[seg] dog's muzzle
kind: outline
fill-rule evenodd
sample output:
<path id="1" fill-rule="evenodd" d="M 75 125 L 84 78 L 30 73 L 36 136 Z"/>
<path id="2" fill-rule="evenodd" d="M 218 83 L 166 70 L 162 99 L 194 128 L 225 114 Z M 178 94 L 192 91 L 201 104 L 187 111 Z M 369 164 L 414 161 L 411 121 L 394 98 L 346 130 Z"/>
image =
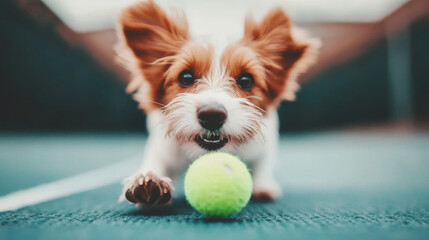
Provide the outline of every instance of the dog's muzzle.
<path id="1" fill-rule="evenodd" d="M 219 104 L 208 104 L 204 105 L 197 109 L 197 114 L 198 120 L 200 124 L 205 130 L 199 135 L 195 137 L 195 140 L 200 147 L 206 150 L 213 151 L 217 150 L 223 147 L 228 141 L 228 139 L 222 136 L 220 130 L 225 122 L 227 118 L 227 113 L 226 108 Z"/>

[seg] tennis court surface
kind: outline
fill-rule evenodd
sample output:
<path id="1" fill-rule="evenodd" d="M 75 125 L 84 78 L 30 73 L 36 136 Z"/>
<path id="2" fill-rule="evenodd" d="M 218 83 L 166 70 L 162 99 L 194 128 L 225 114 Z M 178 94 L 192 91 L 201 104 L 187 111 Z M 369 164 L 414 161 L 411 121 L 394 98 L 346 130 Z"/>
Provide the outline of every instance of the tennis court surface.
<path id="1" fill-rule="evenodd" d="M 184 198 L 181 184 L 172 207 L 161 211 L 145 211 L 125 202 L 117 203 L 118 195 L 121 190 L 120 179 L 133 172 L 140 164 L 139 159 L 146 139 L 145 135 L 118 134 L 0 134 L 0 239 L 239 239 L 300 239 L 304 238 L 341 239 L 429 239 L 429 134 L 363 133 L 343 133 L 295 134 L 282 136 L 277 175 L 284 189 L 284 196 L 274 203 L 251 203 L 242 212 L 227 220 L 204 219 L 189 206 Z"/>

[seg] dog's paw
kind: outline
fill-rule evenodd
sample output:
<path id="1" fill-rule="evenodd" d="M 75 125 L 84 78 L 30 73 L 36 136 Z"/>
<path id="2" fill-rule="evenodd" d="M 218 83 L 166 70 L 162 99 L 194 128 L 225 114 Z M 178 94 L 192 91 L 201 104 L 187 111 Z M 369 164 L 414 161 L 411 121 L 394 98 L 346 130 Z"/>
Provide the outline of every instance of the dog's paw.
<path id="1" fill-rule="evenodd" d="M 171 179 L 165 177 L 161 178 L 152 172 L 147 172 L 149 173 L 136 175 L 133 181 L 126 185 L 124 191 L 123 196 L 129 201 L 138 205 L 150 207 L 155 207 L 167 205 L 170 205 L 172 201 L 172 193 L 173 189 L 171 183 Z"/>
<path id="2" fill-rule="evenodd" d="M 254 181 L 254 185 L 251 197 L 252 200 L 257 201 L 272 201 L 278 199 L 282 194 L 281 188 L 279 184 L 274 180 L 273 179 L 271 180 L 262 180 L 257 181 L 257 180 Z"/>

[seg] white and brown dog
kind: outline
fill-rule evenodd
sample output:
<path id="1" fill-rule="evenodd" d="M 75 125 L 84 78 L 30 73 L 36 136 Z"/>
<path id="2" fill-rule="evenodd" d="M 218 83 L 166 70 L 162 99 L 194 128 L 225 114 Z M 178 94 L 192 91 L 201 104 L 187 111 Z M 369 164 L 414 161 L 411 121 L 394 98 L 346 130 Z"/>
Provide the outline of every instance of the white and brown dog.
<path id="1" fill-rule="evenodd" d="M 147 114 L 149 135 L 143 162 L 137 173 L 124 181 L 124 191 L 121 197 L 142 206 L 163 206 L 171 203 L 174 184 L 189 164 L 198 157 L 210 151 L 220 151 L 232 153 L 240 157 L 252 170 L 254 185 L 252 197 L 256 199 L 274 200 L 281 195 L 281 188 L 273 176 L 278 142 L 278 120 L 276 109 L 282 99 L 293 100 L 298 86 L 296 82 L 297 76 L 315 61 L 319 46 L 319 41 L 308 37 L 300 38 L 292 28 L 292 24 L 285 12 L 279 8 L 272 10 L 258 23 L 249 17 L 245 20 L 244 35 L 238 40 L 229 44 L 212 44 L 199 41 L 190 35 L 187 22 L 183 15 L 170 16 L 152 1 L 138 3 L 125 9 L 120 19 L 118 54 L 123 65 L 132 72 L 133 78 L 126 90 L 133 93 L 140 106 Z"/>

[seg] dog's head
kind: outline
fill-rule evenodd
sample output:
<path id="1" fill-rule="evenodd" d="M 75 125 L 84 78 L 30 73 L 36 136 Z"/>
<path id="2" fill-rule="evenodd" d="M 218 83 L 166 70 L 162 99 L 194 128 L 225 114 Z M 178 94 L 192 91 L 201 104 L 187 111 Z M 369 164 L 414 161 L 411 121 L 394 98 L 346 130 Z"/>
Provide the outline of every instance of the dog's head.
<path id="1" fill-rule="evenodd" d="M 126 9 L 120 19 L 119 34 L 122 42 L 129 54 L 126 64 L 133 74 L 133 79 L 127 88 L 129 92 L 136 92 L 135 97 L 144 111 L 162 110 L 167 134 L 181 144 L 193 144 L 197 147 L 210 151 L 219 150 L 230 150 L 259 136 L 266 113 L 276 108 L 282 99 L 293 100 L 298 86 L 296 82 L 297 75 L 306 69 L 316 58 L 319 42 L 309 38 L 299 40 L 293 33 L 290 19 L 280 8 L 270 11 L 259 24 L 250 18 L 246 19 L 243 37 L 220 50 L 214 45 L 198 42 L 190 36 L 187 22 L 183 15 L 169 16 L 153 1 L 139 3 Z"/>

